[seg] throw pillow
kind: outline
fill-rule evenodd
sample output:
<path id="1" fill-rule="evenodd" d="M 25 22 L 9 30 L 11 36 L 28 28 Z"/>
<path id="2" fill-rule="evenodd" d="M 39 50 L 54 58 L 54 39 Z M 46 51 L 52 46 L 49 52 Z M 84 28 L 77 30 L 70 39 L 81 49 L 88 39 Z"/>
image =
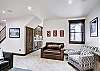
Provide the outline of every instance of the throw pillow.
<path id="1" fill-rule="evenodd" d="M 82 50 L 81 53 L 81 55 L 87 55 L 92 54 L 92 52 L 88 50 Z"/>
<path id="2" fill-rule="evenodd" d="M 47 48 L 54 49 L 59 49 L 59 45 L 53 44 L 49 44 L 47 47 Z"/>

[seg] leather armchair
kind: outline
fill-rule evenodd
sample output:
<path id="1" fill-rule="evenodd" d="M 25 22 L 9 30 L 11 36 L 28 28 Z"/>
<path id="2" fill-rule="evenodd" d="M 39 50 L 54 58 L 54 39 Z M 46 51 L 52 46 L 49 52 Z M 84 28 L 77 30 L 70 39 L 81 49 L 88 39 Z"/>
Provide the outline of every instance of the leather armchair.
<path id="1" fill-rule="evenodd" d="M 63 47 L 64 49 L 64 43 L 57 43 L 51 42 L 47 42 L 45 47 L 41 48 L 41 58 L 47 58 L 51 59 L 62 60 L 63 62 L 64 58 L 64 52 Z"/>

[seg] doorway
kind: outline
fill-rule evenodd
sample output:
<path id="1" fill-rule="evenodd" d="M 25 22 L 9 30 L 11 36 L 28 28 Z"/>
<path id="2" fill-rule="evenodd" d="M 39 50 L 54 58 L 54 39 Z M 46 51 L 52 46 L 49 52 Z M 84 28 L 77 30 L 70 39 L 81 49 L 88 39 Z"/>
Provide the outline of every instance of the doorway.
<path id="1" fill-rule="evenodd" d="M 26 28 L 26 54 L 28 54 L 32 52 L 33 50 L 33 28 L 27 27 Z"/>

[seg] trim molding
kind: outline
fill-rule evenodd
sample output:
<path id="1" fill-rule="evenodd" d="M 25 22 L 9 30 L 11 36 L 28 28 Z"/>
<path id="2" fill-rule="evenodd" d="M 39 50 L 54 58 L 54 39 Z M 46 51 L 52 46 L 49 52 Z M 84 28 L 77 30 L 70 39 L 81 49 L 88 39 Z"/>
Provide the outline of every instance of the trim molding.
<path id="1" fill-rule="evenodd" d="M 28 54 L 32 53 L 33 51 L 32 52 L 24 54 L 14 53 L 12 54 L 14 55 L 25 56 Z"/>

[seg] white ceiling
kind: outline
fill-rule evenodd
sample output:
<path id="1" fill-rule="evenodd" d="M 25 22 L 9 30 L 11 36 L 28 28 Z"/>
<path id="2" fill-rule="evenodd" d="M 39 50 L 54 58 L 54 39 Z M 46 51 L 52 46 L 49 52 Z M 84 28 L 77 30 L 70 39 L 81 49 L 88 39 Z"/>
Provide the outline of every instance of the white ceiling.
<path id="1" fill-rule="evenodd" d="M 12 18 L 21 16 L 30 15 L 34 15 L 42 19 L 45 18 L 54 18 L 59 17 L 57 18 L 62 18 L 67 17 L 65 18 L 70 17 L 76 17 L 85 16 L 92 10 L 95 5 L 100 2 L 100 0 L 72 0 L 72 4 L 70 5 L 68 4 L 68 0 L 0 0 L 0 15 L 1 17 L 5 17 L 6 15 L 6 18 Z M 31 6 L 32 8 L 32 10 L 30 11 L 27 10 L 27 6 Z M 4 10 L 7 12 L 4 14 L 2 14 L 3 9 Z"/>

